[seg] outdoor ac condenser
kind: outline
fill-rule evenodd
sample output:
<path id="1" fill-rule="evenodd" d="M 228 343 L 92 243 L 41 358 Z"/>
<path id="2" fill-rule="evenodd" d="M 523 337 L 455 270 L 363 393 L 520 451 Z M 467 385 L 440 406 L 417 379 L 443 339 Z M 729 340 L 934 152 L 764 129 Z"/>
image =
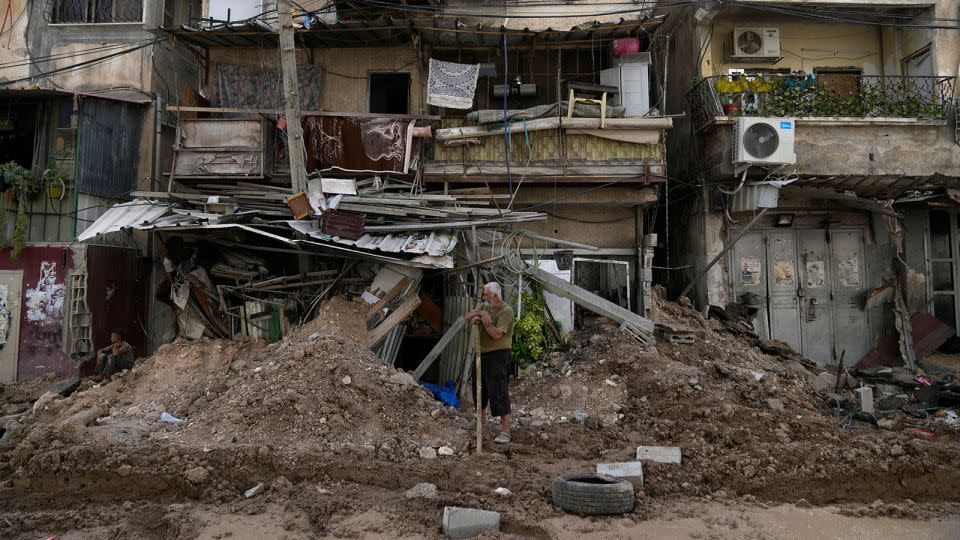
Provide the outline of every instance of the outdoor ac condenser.
<path id="1" fill-rule="evenodd" d="M 757 58 L 777 58 L 781 56 L 779 28 L 736 28 L 733 33 L 733 44 L 732 57 L 736 59 Z"/>
<path id="2" fill-rule="evenodd" d="M 796 155 L 794 150 L 795 128 L 795 118 L 740 117 L 737 121 L 735 131 L 736 152 L 734 160 L 735 164 L 761 165 L 768 164 L 796 164 Z"/>

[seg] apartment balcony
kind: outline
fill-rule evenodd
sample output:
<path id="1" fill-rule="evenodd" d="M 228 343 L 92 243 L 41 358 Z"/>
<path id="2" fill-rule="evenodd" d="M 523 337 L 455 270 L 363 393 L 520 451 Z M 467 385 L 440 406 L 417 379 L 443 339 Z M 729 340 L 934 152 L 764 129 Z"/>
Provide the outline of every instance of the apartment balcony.
<path id="1" fill-rule="evenodd" d="M 952 119 L 954 77 L 832 75 L 826 76 L 766 76 L 743 77 L 715 76 L 702 79 L 687 93 L 693 123 L 703 142 L 701 159 L 708 176 L 716 179 L 734 175 L 735 131 L 733 127 L 739 117 L 783 117 L 796 119 L 795 142 L 797 163 L 789 167 L 802 175 L 844 177 L 851 175 L 921 177 L 937 174 L 960 175 L 960 154 Z"/>
<path id="2" fill-rule="evenodd" d="M 699 130 L 721 117 L 755 116 L 770 117 L 819 118 L 870 118 L 945 119 L 950 108 L 955 77 L 927 76 L 877 76 L 832 74 L 818 79 L 816 75 L 734 76 L 714 76 L 701 79 L 688 93 L 694 122 Z"/>

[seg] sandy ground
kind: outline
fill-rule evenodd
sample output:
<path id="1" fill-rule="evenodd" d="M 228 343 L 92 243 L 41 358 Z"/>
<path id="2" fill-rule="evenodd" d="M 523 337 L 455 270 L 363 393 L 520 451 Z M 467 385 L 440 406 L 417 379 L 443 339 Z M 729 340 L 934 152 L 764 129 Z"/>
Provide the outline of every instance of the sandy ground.
<path id="1" fill-rule="evenodd" d="M 816 375 L 801 360 L 763 354 L 748 341 L 681 305 L 663 305 L 657 318 L 696 329 L 696 343 L 643 345 L 602 320 L 576 336 L 569 350 L 551 354 L 511 385 L 516 429 L 511 445 L 494 445 L 495 424 L 489 424 L 482 454 L 475 453 L 469 402 L 461 412 L 443 407 L 407 374 L 384 365 L 355 339 L 363 330 L 349 314 L 356 307 L 337 298 L 313 321 L 276 343 L 204 340 L 166 345 L 126 374 L 100 386 L 85 381 L 69 398 L 46 394 L 28 408 L 6 402 L 0 428 L 0 538 L 438 538 L 444 505 L 498 510 L 503 516 L 501 538 L 960 538 L 960 435 L 939 410 L 920 420 L 901 413 L 886 415 L 881 428 L 853 424 L 811 399 Z M 551 504 L 549 483 L 558 474 L 593 471 L 597 463 L 633 460 L 637 445 L 680 446 L 682 464 L 645 463 L 645 483 L 634 511 L 620 518 L 572 517 Z M 434 498 L 408 498 L 405 492 L 422 481 L 437 486 Z M 6 388 L 4 400 L 18 399 L 43 387 L 34 381 L 26 389 Z M 159 421 L 163 411 L 185 420 L 181 426 Z M 511 490 L 509 498 L 493 493 L 498 486 Z"/>

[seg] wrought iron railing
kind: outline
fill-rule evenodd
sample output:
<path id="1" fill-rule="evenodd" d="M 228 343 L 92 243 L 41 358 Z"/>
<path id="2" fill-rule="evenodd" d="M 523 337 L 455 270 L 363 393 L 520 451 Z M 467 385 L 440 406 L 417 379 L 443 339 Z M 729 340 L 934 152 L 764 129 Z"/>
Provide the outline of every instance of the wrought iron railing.
<path id="1" fill-rule="evenodd" d="M 143 0 L 47 0 L 44 15 L 47 21 L 54 24 L 94 24 L 143 22 Z"/>
<path id="2" fill-rule="evenodd" d="M 867 76 L 851 74 L 830 74 L 824 75 L 713 76 L 699 80 L 686 95 L 691 105 L 693 119 L 698 127 L 706 126 L 716 116 L 823 117 L 859 117 L 946 118 L 950 109 L 955 77 L 927 76 Z"/>

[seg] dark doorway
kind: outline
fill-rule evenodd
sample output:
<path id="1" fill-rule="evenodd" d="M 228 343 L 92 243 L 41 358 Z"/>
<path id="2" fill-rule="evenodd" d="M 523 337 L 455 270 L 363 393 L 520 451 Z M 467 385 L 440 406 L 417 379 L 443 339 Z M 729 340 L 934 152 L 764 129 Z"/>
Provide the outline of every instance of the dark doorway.
<path id="1" fill-rule="evenodd" d="M 410 75 L 406 73 L 380 73 L 369 75 L 369 112 L 387 114 L 408 114 L 409 110 Z"/>

